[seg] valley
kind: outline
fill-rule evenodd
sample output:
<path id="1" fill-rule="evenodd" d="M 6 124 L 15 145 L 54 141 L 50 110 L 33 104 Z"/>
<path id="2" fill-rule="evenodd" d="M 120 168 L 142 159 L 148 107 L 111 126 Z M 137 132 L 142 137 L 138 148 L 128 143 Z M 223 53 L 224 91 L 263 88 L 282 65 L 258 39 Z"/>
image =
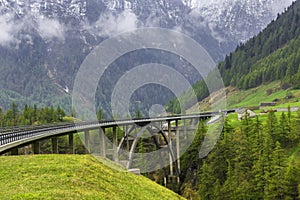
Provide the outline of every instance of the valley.
<path id="1" fill-rule="evenodd" d="M 300 0 L 256 0 L 250 1 L 228 0 L 203 1 L 199 0 L 49 0 L 11 1 L 5 0 L 0 2 L 0 72 L 0 148 L 6 148 L 0 157 L 1 198 L 6 199 L 195 199 L 300 199 Z M 150 29 L 160 30 L 162 34 L 149 35 L 143 43 L 143 35 L 135 34 Z M 186 44 L 185 37 L 198 44 L 198 49 L 192 43 Z M 188 51 L 195 60 L 185 58 Z M 205 68 L 214 64 L 215 68 Z M 97 54 L 99 50 L 104 56 Z"/>

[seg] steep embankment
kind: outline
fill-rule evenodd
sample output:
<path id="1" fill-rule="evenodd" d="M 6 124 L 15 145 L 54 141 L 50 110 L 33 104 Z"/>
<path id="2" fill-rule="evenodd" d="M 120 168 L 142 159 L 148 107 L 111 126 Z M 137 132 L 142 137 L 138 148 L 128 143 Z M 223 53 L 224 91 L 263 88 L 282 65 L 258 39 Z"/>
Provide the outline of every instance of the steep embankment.
<path id="1" fill-rule="evenodd" d="M 119 167 L 105 160 L 100 160 L 100 162 L 95 158 L 91 156 L 65 155 L 39 155 L 37 156 L 1 157 L 0 158 L 0 195 L 1 199 L 79 199 L 167 199 L 181 199 L 180 196 L 157 184 L 141 176 L 137 176 L 125 171 L 116 170 Z M 102 163 L 111 164 L 111 168 Z"/>

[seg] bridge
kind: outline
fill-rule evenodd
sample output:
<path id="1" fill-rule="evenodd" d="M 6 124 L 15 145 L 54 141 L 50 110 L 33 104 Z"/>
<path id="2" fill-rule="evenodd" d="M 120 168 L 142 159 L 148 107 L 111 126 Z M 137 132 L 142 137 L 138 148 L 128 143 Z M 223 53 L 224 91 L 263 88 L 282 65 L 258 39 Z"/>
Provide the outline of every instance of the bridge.
<path id="1" fill-rule="evenodd" d="M 180 148 L 181 142 L 185 140 L 189 137 L 191 132 L 195 135 L 196 126 L 199 120 L 204 120 L 219 115 L 234 111 L 221 111 L 217 112 L 212 112 L 192 114 L 168 116 L 152 118 L 145 118 L 118 120 L 107 120 L 94 122 L 64 123 L 47 125 L 29 126 L 5 128 L 0 129 L 0 154 L 18 155 L 20 148 L 31 145 L 34 154 L 40 154 L 40 141 L 50 138 L 52 145 L 52 153 L 59 154 L 58 145 L 58 138 L 62 136 L 68 136 L 68 154 L 74 154 L 74 134 L 81 134 L 87 153 L 98 155 L 102 157 L 109 158 L 123 165 L 131 172 L 139 173 L 139 168 L 134 168 L 134 163 L 137 155 L 135 151 L 138 145 L 139 140 L 146 137 L 143 135 L 147 132 L 154 145 L 154 150 L 162 150 L 156 155 L 161 159 L 160 163 L 165 164 L 166 157 L 168 158 L 169 174 L 167 177 L 176 177 L 179 183 L 180 167 Z M 106 136 L 106 130 L 112 131 L 112 143 Z M 117 127 L 122 133 L 122 139 L 118 141 Z M 165 184 L 167 180 L 165 177 Z"/>

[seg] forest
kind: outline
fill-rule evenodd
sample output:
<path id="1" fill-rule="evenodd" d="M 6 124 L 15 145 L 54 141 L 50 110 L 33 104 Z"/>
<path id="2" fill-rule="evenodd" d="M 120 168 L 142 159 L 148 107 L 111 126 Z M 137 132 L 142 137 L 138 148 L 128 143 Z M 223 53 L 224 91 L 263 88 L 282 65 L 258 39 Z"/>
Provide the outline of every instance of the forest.
<path id="1" fill-rule="evenodd" d="M 198 152 L 206 132 L 207 127 L 200 123 L 196 138 L 191 146 L 181 159 L 183 164 L 182 177 L 183 183 L 181 187 L 181 191 L 184 196 L 190 199 L 300 199 L 300 150 L 299 146 L 300 138 L 300 110 L 296 113 L 286 112 L 279 113 L 271 111 L 265 116 L 258 116 L 254 118 L 245 117 L 242 121 L 237 124 L 235 120 L 230 120 L 231 116 L 225 120 L 223 132 L 214 149 L 206 158 L 202 159 L 198 157 Z"/>

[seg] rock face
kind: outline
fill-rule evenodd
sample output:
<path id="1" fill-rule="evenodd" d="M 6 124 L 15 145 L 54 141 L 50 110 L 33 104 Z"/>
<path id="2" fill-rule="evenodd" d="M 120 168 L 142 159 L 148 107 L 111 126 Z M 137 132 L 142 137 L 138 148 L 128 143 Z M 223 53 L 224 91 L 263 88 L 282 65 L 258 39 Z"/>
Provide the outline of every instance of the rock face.
<path id="1" fill-rule="evenodd" d="M 7 103 L 4 99 L 10 99 L 11 95 L 26 97 L 27 101 L 43 102 L 48 105 L 53 100 L 45 100 L 53 97 L 60 96 L 66 87 L 71 93 L 73 83 L 77 70 L 87 54 L 97 45 L 106 38 L 122 32 L 142 27 L 160 27 L 179 30 L 189 35 L 203 46 L 211 55 L 216 62 L 221 61 L 225 55 L 232 51 L 239 42 L 243 42 L 259 32 L 286 7 L 293 1 L 291 0 L 167 0 L 1 0 L 0 5 L 0 58 L 1 64 L 0 86 L 1 90 L 6 91 L 6 95 L 0 94 L 2 98 L 0 106 L 5 107 Z M 190 82 L 195 82 L 197 78 L 192 77 Z"/>

